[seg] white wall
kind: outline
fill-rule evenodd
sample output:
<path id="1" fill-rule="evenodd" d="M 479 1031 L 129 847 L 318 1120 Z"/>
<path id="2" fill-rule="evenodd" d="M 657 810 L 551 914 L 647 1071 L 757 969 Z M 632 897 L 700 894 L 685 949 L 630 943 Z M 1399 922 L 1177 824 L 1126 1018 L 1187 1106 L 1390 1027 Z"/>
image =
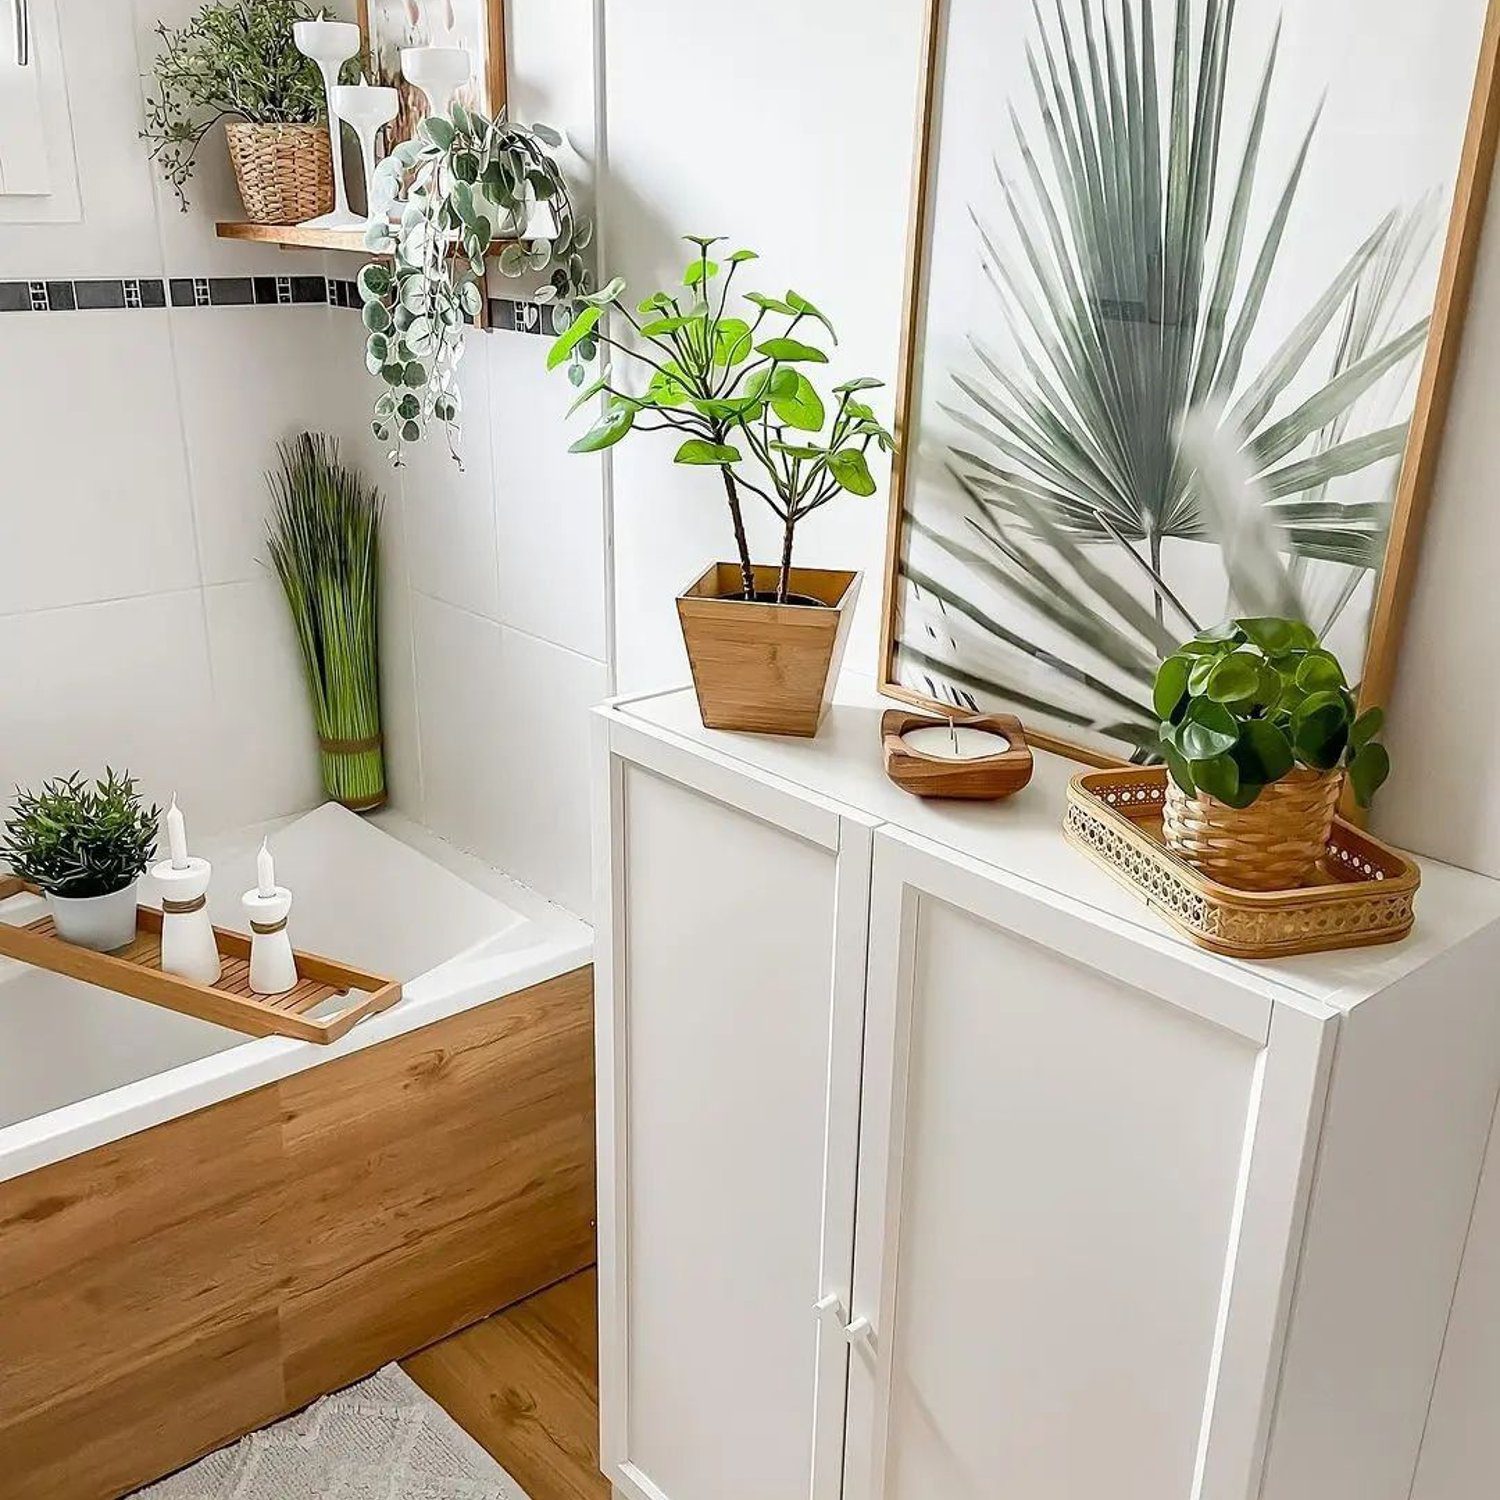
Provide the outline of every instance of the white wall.
<path id="1" fill-rule="evenodd" d="M 569 455 L 565 413 L 573 394 L 564 377 L 544 370 L 548 341 L 531 335 L 496 332 L 470 336 L 460 368 L 465 409 L 459 472 L 438 436 L 412 451 L 409 466 L 393 475 L 364 429 L 372 385 L 363 375 L 358 320 L 345 313 L 337 331 L 350 405 L 342 429 L 365 448 L 367 466 L 383 476 L 389 496 L 385 710 L 396 803 L 447 838 L 579 913 L 589 911 L 589 808 L 586 710 L 609 693 L 604 489 L 601 460 Z M 567 170 L 587 194 L 596 156 L 593 0 L 510 0 L 511 109 L 520 120 L 542 119 L 566 132 L 572 151 Z M 495 296 L 513 290 L 494 277 Z"/>
<path id="2" fill-rule="evenodd" d="M 330 319 L 352 315 L 311 307 L 0 313 L 0 453 L 0 803 L 13 786 L 69 769 L 131 768 L 158 798 L 176 792 L 201 831 L 256 820 L 312 805 L 320 795 L 303 692 L 278 592 L 259 560 L 264 468 L 276 439 L 315 419 L 330 382 Z M 322 256 L 268 261 L 266 251 L 214 240 L 213 219 L 238 216 L 223 145 L 208 151 L 186 216 L 150 167 L 141 141 L 141 69 L 155 53 L 148 32 L 157 14 L 187 12 L 187 0 L 59 0 L 60 31 L 74 126 L 83 222 L 48 225 L 0 224 L 0 279 L 324 273 Z"/>

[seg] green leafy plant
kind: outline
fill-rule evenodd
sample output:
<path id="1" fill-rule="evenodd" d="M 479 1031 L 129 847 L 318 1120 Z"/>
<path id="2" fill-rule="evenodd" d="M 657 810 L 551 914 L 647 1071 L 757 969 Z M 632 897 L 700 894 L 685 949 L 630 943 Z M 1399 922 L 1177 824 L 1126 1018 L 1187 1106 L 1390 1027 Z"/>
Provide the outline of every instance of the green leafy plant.
<path id="1" fill-rule="evenodd" d="M 266 476 L 274 502 L 268 529 L 268 548 L 288 602 L 298 638 L 320 749 L 322 778 L 329 794 L 346 805 L 364 810 L 385 800 L 385 778 L 381 739 L 378 610 L 380 500 L 377 491 L 340 460 L 338 442 L 327 436 L 305 432 L 278 448 L 280 467 Z"/>
<path id="2" fill-rule="evenodd" d="M 1212 545 L 1195 468 L 1177 441 L 1184 416 L 1210 407 L 1260 483 L 1261 500 L 1294 559 L 1318 605 L 1309 615 L 1326 632 L 1383 557 L 1397 458 L 1406 444 L 1411 378 L 1427 336 L 1428 318 L 1412 316 L 1412 294 L 1430 267 L 1436 218 L 1429 200 L 1360 228 L 1333 278 L 1304 292 L 1288 283 L 1283 250 L 1305 207 L 1304 172 L 1320 126 L 1313 107 L 1293 150 L 1279 163 L 1265 145 L 1277 103 L 1279 34 L 1262 60 L 1248 59 L 1233 0 L 1145 0 L 1122 8 L 1086 0 L 1078 6 L 1039 5 L 1028 48 L 1031 90 L 1010 109 L 1006 166 L 995 161 L 1000 214 L 973 211 L 984 271 L 999 303 L 994 335 L 976 329 L 943 410 L 955 427 L 947 456 L 967 513 L 922 517 L 921 561 L 902 569 L 915 592 L 942 613 L 951 597 L 973 604 L 960 657 L 946 662 L 939 628 L 904 635 L 900 654 L 958 703 L 964 690 L 1026 706 L 1110 740 L 1155 736 L 1147 699 L 1164 629 L 1181 630 L 1178 598 L 1207 559 L 1199 550 Z M 1042 659 L 1036 640 L 1050 642 L 1051 689 L 1016 654 Z M 1121 592 L 1144 605 L 1150 623 L 1116 601 Z M 1102 662 L 1113 691 L 1098 691 Z"/>
<path id="3" fill-rule="evenodd" d="M 155 855 L 161 809 L 143 806 L 134 777 L 107 769 L 105 777 L 90 784 L 78 773 L 46 781 L 38 793 L 17 788 L 13 809 L 0 840 L 0 853 L 15 875 L 56 896 L 73 899 L 106 896 L 126 888 L 142 874 Z"/>
<path id="4" fill-rule="evenodd" d="M 1298 765 L 1323 773 L 1344 768 L 1359 805 L 1367 807 L 1391 771 L 1388 752 L 1377 740 L 1385 717 L 1378 707 L 1359 714 L 1341 665 L 1304 622 L 1270 617 L 1237 619 L 1195 636 L 1162 662 L 1154 684 L 1154 708 L 1160 719 L 1161 751 L 1178 786 L 1190 796 L 1201 791 L 1236 809 L 1251 806 L 1265 787 L 1283 779 Z"/>
<path id="5" fill-rule="evenodd" d="M 152 66 L 153 91 L 145 100 L 145 127 L 140 133 L 186 212 L 186 185 L 193 173 L 200 144 L 212 127 L 225 118 L 257 123 L 316 123 L 326 117 L 325 93 L 317 66 L 297 50 L 292 36 L 295 21 L 313 19 L 316 13 L 304 0 L 214 0 L 180 29 L 157 24 L 162 50 Z"/>
<path id="6" fill-rule="evenodd" d="M 780 297 L 749 290 L 741 295 L 746 307 L 728 312 L 731 284 L 741 267 L 759 258 L 753 250 L 738 249 L 719 260 L 710 257 L 718 237 L 686 236 L 698 253 L 688 262 L 679 289 L 655 291 L 640 301 L 634 314 L 620 301 L 626 284 L 617 276 L 597 293 L 580 298 L 584 306 L 549 351 L 549 369 L 570 361 L 589 343 L 600 342 L 649 374 L 644 388 L 632 394 L 620 388 L 610 367 L 580 393 L 573 410 L 602 395 L 603 414 L 570 451 L 584 453 L 608 449 L 632 431 L 674 431 L 683 438 L 673 460 L 680 465 L 719 468 L 734 531 L 744 598 L 757 598 L 740 492 L 753 492 L 776 513 L 784 535 L 775 599 L 787 599 L 797 524 L 841 493 L 872 496 L 877 487 L 867 456 L 872 443 L 891 453 L 895 440 L 861 396 L 883 383 L 865 376 L 834 386 L 831 399 L 820 392 L 808 371 L 829 361 L 826 351 L 806 339 L 824 335 L 836 345 L 835 328 L 822 310 L 793 290 Z M 635 335 L 628 344 L 612 337 L 605 319 L 617 310 Z"/>
<path id="7" fill-rule="evenodd" d="M 375 403 L 372 429 L 379 441 L 392 443 L 391 460 L 401 465 L 403 445 L 420 441 L 433 421 L 443 426 L 454 461 L 459 460 L 460 395 L 455 378 L 467 325 L 480 317 L 488 265 L 512 279 L 551 271 L 550 279 L 532 294 L 537 301 L 567 303 L 589 286 L 583 253 L 592 240 L 592 225 L 577 215 L 565 177 L 550 153 L 563 139 L 552 127 L 491 119 L 455 103 L 450 116 L 431 116 L 377 168 L 371 190 L 371 212 L 379 218 L 366 233 L 367 248 L 392 260 L 367 264 L 359 274 L 368 368 L 386 387 Z M 544 215 L 551 220 L 547 233 L 536 227 Z"/>

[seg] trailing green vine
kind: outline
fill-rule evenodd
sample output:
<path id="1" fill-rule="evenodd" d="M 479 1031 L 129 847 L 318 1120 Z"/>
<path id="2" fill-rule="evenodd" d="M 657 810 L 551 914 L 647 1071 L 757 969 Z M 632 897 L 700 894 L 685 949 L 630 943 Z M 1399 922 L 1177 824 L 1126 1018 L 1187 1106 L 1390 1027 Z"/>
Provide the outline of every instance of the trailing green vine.
<path id="1" fill-rule="evenodd" d="M 552 273 L 532 295 L 538 302 L 566 304 L 589 289 L 589 272 L 582 255 L 592 240 L 592 224 L 577 214 L 567 182 L 551 153 L 563 140 L 550 126 L 491 119 L 455 103 L 450 116 L 429 116 L 412 139 L 402 143 L 378 167 L 370 191 L 373 222 L 365 240 L 369 250 L 390 259 L 367 264 L 358 275 L 366 332 L 366 366 L 386 386 L 375 402 L 371 429 L 400 467 L 405 445 L 421 441 L 435 422 L 443 428 L 452 457 L 459 462 L 460 398 L 456 377 L 466 330 L 483 312 L 487 268 L 512 278 Z M 580 350 L 575 383 L 583 380 L 582 360 L 592 355 L 592 346 Z"/>

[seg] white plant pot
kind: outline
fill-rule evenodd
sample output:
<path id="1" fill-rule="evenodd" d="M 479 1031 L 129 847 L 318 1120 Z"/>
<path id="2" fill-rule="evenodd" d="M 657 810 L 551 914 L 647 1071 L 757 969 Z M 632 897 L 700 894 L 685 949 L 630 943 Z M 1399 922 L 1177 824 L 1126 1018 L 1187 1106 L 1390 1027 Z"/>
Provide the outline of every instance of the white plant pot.
<path id="1" fill-rule="evenodd" d="M 136 936 L 137 881 L 132 881 L 129 886 L 107 895 L 84 898 L 70 898 L 47 893 L 45 897 L 58 937 L 75 945 L 96 951 L 109 952 L 127 946 Z"/>

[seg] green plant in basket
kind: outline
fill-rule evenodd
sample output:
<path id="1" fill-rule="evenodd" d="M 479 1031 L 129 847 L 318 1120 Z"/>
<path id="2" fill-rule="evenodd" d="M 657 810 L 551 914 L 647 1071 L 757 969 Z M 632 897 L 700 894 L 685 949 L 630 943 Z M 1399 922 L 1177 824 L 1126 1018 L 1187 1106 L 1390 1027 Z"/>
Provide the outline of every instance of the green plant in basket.
<path id="1" fill-rule="evenodd" d="M 1154 684 L 1154 708 L 1160 719 L 1160 746 L 1175 783 L 1190 797 L 1202 792 L 1237 810 L 1252 806 L 1265 788 L 1284 779 L 1300 766 L 1321 774 L 1344 770 L 1359 805 L 1367 807 L 1391 770 L 1388 752 L 1377 740 L 1384 721 L 1379 707 L 1360 714 L 1341 665 L 1306 623 L 1283 618 L 1248 618 L 1229 621 L 1188 641 L 1162 663 Z"/>
<path id="2" fill-rule="evenodd" d="M 81 900 L 111 895 L 132 886 L 155 855 L 160 808 L 144 806 L 133 777 L 107 769 L 105 777 L 90 784 L 78 773 L 46 781 L 39 792 L 17 789 L 13 809 L 0 838 L 0 855 L 14 874 L 52 896 Z"/>

